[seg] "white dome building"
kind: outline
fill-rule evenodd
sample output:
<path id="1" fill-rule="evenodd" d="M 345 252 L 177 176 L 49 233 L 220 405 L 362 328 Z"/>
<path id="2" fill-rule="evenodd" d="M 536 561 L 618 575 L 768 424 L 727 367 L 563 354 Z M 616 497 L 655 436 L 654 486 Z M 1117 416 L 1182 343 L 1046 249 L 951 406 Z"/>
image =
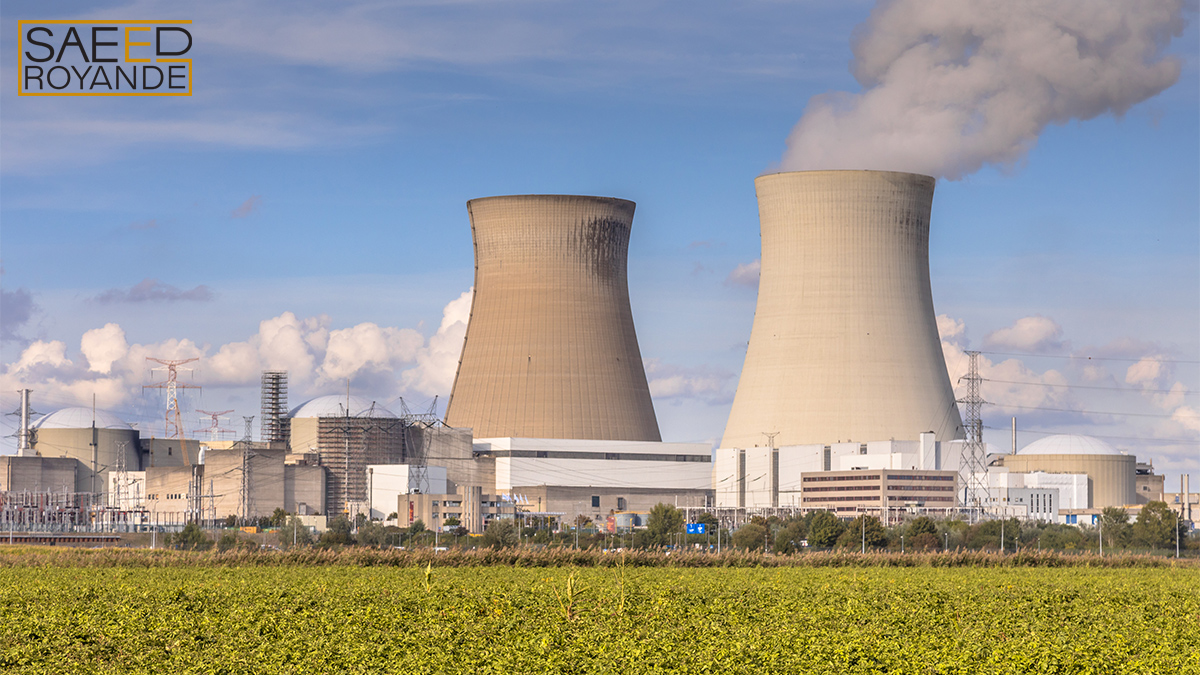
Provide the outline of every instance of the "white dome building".
<path id="1" fill-rule="evenodd" d="M 1027 473 L 1032 472 L 1083 474 L 1088 475 L 1088 508 L 1098 508 L 1137 504 L 1136 487 L 1136 457 L 1123 453 L 1104 441 L 1093 437 L 1070 434 L 1061 434 L 1040 439 L 1003 458 L 1003 466 L 1013 472 Z"/>
<path id="2" fill-rule="evenodd" d="M 1121 455 L 1123 454 L 1104 441 L 1093 437 L 1071 434 L 1062 434 L 1042 438 L 1018 450 L 1017 455 Z"/>
<path id="3" fill-rule="evenodd" d="M 342 394 L 316 397 L 294 408 L 287 416 L 290 451 L 294 453 L 316 453 L 320 464 L 328 470 L 325 488 L 326 515 L 353 514 L 357 503 L 365 503 L 367 499 L 366 466 L 374 464 L 398 464 L 405 460 L 405 431 L 403 423 L 393 412 L 373 401 L 360 397 Z"/>
<path id="4" fill-rule="evenodd" d="M 357 396 L 327 395 L 314 398 L 292 409 L 287 416 L 291 419 L 304 418 L 335 417 L 367 417 L 397 419 L 396 414 L 372 401 Z M 346 414 L 349 407 L 349 415 Z"/>
<path id="5" fill-rule="evenodd" d="M 42 417 L 31 423 L 33 448 L 38 456 L 51 458 L 66 457 L 76 459 L 80 464 L 76 471 L 75 492 L 103 493 L 108 483 L 107 474 L 117 468 L 118 454 L 123 452 L 127 471 L 141 470 L 139 434 L 134 428 L 110 412 L 81 407 L 63 408 Z"/>

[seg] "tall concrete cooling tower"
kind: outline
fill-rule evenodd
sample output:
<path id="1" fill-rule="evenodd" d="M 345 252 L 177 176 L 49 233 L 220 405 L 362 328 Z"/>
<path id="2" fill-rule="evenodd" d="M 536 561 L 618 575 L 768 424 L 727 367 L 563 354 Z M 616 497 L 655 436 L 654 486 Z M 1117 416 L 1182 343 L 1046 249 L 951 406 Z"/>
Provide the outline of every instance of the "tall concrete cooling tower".
<path id="1" fill-rule="evenodd" d="M 963 437 L 961 420 L 942 353 L 933 307 L 928 264 L 928 234 L 935 179 L 923 175 L 875 171 L 807 171 L 763 175 L 756 180 L 761 226 L 762 256 L 757 308 L 745 362 L 722 444 L 726 448 L 769 445 L 767 433 L 777 434 L 773 445 L 825 444 L 843 441 L 917 440 L 921 432 L 934 431 L 940 441 Z"/>
<path id="2" fill-rule="evenodd" d="M 627 285 L 627 252 L 635 203 L 626 200 L 585 196 L 531 195 L 482 198 L 468 202 L 476 259 L 474 295 L 464 346 L 446 416 L 448 426 L 473 428 L 476 438 L 497 437 L 653 441 L 661 441 L 634 328 Z"/>

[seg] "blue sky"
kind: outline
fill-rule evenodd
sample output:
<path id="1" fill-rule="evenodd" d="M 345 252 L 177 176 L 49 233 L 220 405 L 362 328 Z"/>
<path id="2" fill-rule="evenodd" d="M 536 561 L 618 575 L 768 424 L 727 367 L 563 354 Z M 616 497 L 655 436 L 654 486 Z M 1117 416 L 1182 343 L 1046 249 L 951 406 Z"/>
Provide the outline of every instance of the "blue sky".
<path id="1" fill-rule="evenodd" d="M 472 251 L 465 202 L 473 197 L 520 192 L 614 195 L 638 202 L 630 253 L 630 296 L 665 440 L 714 440 L 721 435 L 753 320 L 755 289 L 730 275 L 759 256 L 753 178 L 779 164 L 787 138 L 814 94 L 862 89 L 851 73 L 851 37 L 875 3 L 813 1 L 790 3 L 288 3 L 286 14 L 278 3 L 3 3 L 0 22 L 0 247 L 5 295 L 2 408 L 15 409 L 17 386 L 29 386 L 40 411 L 91 400 L 149 426 L 162 402 L 139 388 L 154 376 L 138 364 L 147 356 L 204 356 L 192 378 L 206 388 L 191 406 L 257 415 L 257 368 L 277 357 L 295 370 L 292 403 L 345 385 L 382 402 L 446 398 L 446 344 L 455 340 L 454 303 L 472 284 Z M 1048 126 L 1018 165 L 938 182 L 930 243 L 934 301 L 955 346 L 1025 354 L 995 372 L 1058 387 L 995 387 L 987 423 L 1001 428 L 1016 413 L 1024 444 L 1056 429 L 1094 433 L 1159 464 L 1169 475 L 1200 470 L 1199 429 L 1179 408 L 1200 409 L 1200 80 L 1196 15 L 1189 11 L 1187 25 L 1165 50 L 1183 62 L 1178 83 L 1123 114 Z M 192 18 L 196 95 L 177 99 L 16 97 L 17 19 L 84 18 Z M 301 340 L 270 348 L 259 324 L 293 313 Z M 1128 359 L 1112 361 L 1049 358 L 1046 354 Z M 1027 408 L 1136 413 L 1112 416 Z M 1006 447 L 1005 431 L 988 437 Z"/>

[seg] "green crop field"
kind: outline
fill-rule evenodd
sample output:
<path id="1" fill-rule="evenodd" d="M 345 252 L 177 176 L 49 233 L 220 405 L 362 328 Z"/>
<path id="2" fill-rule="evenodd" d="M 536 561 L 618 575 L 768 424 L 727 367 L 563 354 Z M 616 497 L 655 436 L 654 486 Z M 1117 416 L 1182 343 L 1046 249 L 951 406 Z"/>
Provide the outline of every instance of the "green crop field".
<path id="1" fill-rule="evenodd" d="M 445 567 L 235 567 L 182 565 L 167 567 L 9 567 L 0 570 L 0 671 L 11 673 L 407 673 L 452 672 L 513 674 L 534 673 L 1200 673 L 1200 572 L 1194 567 L 1155 569 L 1053 568 L 861 568 Z"/>

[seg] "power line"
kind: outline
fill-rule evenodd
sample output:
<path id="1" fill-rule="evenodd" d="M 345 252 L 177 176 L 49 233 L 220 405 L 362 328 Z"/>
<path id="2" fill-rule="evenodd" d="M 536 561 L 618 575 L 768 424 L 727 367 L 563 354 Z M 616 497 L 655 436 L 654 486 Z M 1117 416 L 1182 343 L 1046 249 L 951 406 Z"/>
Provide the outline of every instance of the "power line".
<path id="1" fill-rule="evenodd" d="M 988 378 L 984 381 L 991 382 L 1010 384 L 1067 388 L 1122 391 L 1138 393 L 1176 393 L 1172 390 L 1160 389 L 1138 389 L 1130 387 L 1106 387 L 1089 385 L 1057 384 L 1037 382 L 1000 380 Z M 1183 396 L 1200 394 L 1200 391 L 1189 391 L 1185 392 L 1180 392 Z"/>
<path id="2" fill-rule="evenodd" d="M 1174 414 L 1141 413 L 1129 412 L 1095 411 L 1032 406 L 1024 406 L 1008 404 L 995 404 L 1000 407 L 1009 408 L 1062 412 L 1085 414 L 1103 415 L 1124 416 L 1150 417 L 1157 418 L 1173 418 Z"/>
<path id="3" fill-rule="evenodd" d="M 1157 443 L 1191 444 L 1196 445 L 1200 445 L 1200 440 L 1194 439 L 1177 439 L 1119 436 L 1111 436 L 1099 435 L 1088 433 L 1087 436 L 1095 438 L 1114 440 L 1127 440 Z M 1018 433 L 1029 433 L 1048 436 L 1052 435 L 1069 434 L 1074 432 L 1060 431 L 1056 430 L 1040 431 L 1025 429 L 1021 429 Z M 985 426 L 986 429 L 994 430 L 1009 431 L 1009 427 L 1001 427 Z"/>
<path id="4" fill-rule="evenodd" d="M 1163 359 L 1156 357 L 1145 357 L 1136 359 L 1113 357 L 1098 357 L 1082 355 L 1060 355 L 983 351 L 978 353 L 990 355 L 1022 357 L 1023 358 L 1052 358 L 1095 361 L 1111 361 L 1136 363 L 1147 360 L 1151 360 L 1159 363 L 1182 364 L 1200 364 L 1200 361 Z"/>

